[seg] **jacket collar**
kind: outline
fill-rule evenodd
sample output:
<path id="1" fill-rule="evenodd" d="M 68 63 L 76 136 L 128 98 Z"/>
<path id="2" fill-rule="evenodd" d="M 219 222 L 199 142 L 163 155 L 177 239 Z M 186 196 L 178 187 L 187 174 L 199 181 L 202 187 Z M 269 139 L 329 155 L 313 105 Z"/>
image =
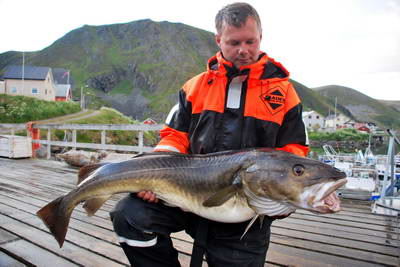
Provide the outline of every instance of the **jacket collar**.
<path id="1" fill-rule="evenodd" d="M 226 76 L 229 78 L 234 76 L 243 75 L 248 75 L 250 79 L 257 79 L 280 78 L 289 78 L 289 72 L 279 63 L 268 57 L 266 53 L 262 52 L 261 53 L 258 61 L 252 64 L 240 67 L 238 70 L 232 63 L 233 62 L 228 61 L 222 56 L 222 52 L 218 52 L 216 55 L 209 59 L 208 64 L 208 70 L 218 71 L 219 74 Z"/>

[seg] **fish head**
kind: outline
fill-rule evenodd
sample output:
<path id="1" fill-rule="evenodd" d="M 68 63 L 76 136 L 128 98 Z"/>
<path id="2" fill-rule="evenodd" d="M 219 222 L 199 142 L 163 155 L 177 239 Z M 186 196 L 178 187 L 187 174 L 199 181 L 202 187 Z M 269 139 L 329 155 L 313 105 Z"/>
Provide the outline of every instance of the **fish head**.
<path id="1" fill-rule="evenodd" d="M 299 156 L 283 151 L 262 151 L 257 151 L 251 165 L 247 167 L 243 176 L 243 183 L 256 197 L 266 198 L 298 208 L 309 210 L 316 213 L 330 213 L 340 211 L 340 206 L 335 203 L 327 204 L 325 199 L 347 182 L 345 173 L 338 169 L 322 162 L 308 158 Z M 333 202 L 340 200 L 336 198 Z"/>

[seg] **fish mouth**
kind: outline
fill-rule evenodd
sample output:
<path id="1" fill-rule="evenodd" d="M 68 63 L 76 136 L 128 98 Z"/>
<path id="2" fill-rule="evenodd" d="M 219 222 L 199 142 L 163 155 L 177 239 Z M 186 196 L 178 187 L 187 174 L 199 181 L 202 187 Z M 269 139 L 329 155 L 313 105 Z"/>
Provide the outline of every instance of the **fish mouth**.
<path id="1" fill-rule="evenodd" d="M 340 201 L 335 191 L 342 186 L 347 183 L 347 179 L 340 179 L 342 180 L 328 182 L 312 188 L 307 196 L 307 205 L 309 210 L 316 213 L 326 214 L 327 213 L 333 213 L 337 212 L 341 210 Z"/>

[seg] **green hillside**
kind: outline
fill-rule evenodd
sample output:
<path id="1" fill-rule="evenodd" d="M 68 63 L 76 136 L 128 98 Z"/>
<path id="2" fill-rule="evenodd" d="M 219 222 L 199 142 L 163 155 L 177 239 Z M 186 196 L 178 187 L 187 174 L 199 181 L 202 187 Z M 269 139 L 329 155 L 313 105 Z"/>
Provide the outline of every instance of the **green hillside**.
<path id="1" fill-rule="evenodd" d="M 61 116 L 68 114 L 75 113 L 81 110 L 78 103 L 70 102 L 59 102 L 40 100 L 35 98 L 22 96 L 12 96 L 0 94 L 0 123 L 24 123 L 29 121 L 33 121 L 46 119 Z"/>
<path id="2" fill-rule="evenodd" d="M 321 95 L 326 97 L 332 101 L 336 98 L 338 103 L 350 112 L 357 120 L 374 122 L 382 127 L 397 129 L 400 128 L 400 120 L 399 111 L 394 104 L 389 105 L 382 101 L 377 100 L 367 96 L 351 88 L 335 85 L 322 86 L 324 87 L 312 88 Z"/>
<path id="3" fill-rule="evenodd" d="M 98 26 L 84 26 L 68 33 L 48 47 L 40 51 L 25 54 L 26 65 L 46 66 L 70 69 L 75 87 L 73 94 L 78 99 L 80 95 L 80 88 L 84 87 L 84 93 L 91 95 L 86 98 L 96 106 L 109 105 L 132 117 L 141 119 L 151 116 L 157 119 L 164 119 L 164 114 L 176 101 L 176 93 L 187 79 L 200 72 L 205 70 L 207 59 L 216 52 L 218 48 L 215 43 L 213 34 L 209 32 L 178 23 L 160 22 L 154 22 L 150 20 L 142 20 L 129 23 Z M 22 64 L 22 53 L 14 52 L 0 53 L 0 73 L 10 64 Z"/>
<path id="4" fill-rule="evenodd" d="M 327 116 L 332 113 L 335 107 L 334 103 L 331 102 L 329 98 L 321 97 L 321 95 L 302 84 L 296 81 L 292 80 L 291 81 L 295 88 L 301 100 L 305 110 L 314 110 L 322 115 Z M 342 113 L 352 118 L 354 118 L 347 109 L 341 106 L 337 106 L 337 110 Z"/>

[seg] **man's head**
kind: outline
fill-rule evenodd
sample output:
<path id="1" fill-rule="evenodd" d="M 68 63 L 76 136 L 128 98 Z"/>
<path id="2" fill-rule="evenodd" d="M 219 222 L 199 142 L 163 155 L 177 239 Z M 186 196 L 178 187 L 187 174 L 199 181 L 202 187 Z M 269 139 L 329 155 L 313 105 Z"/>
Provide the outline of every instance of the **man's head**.
<path id="1" fill-rule="evenodd" d="M 216 37 L 216 41 L 222 52 L 224 58 L 230 61 L 238 68 L 242 66 L 255 63 L 258 59 L 260 51 L 260 44 L 262 37 L 261 21 L 257 12 L 253 7 L 246 3 L 233 3 L 222 8 L 217 14 L 215 20 L 216 28 L 217 32 Z"/>

